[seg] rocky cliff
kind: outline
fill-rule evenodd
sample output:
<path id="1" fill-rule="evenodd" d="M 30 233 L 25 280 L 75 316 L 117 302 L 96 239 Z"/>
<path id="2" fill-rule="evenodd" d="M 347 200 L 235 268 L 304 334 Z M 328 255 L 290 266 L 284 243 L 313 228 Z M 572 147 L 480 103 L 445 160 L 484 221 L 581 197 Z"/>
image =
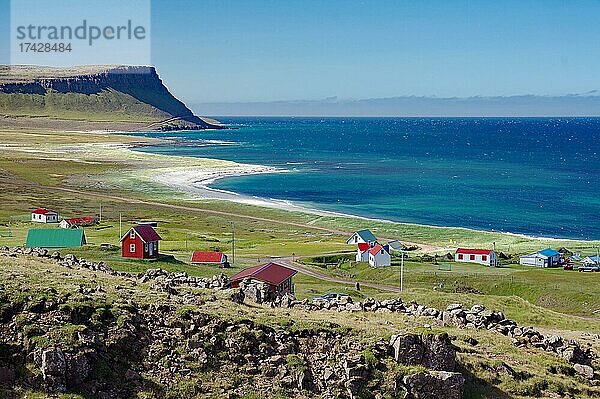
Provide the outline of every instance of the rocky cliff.
<path id="1" fill-rule="evenodd" d="M 24 66 L 0 67 L 0 113 L 8 117 L 48 117 L 54 119 L 88 119 L 92 121 L 123 121 L 141 123 L 140 130 L 148 129 L 154 130 L 221 128 L 212 121 L 207 121 L 195 115 L 165 87 L 155 68 L 142 66 L 92 66 L 72 68 L 52 68 Z"/>

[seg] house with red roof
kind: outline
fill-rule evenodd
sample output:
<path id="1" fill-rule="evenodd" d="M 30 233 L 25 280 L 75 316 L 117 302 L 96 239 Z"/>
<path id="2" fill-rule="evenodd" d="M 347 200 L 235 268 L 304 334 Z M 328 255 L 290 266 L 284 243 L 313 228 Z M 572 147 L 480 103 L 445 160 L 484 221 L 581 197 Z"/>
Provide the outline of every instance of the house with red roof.
<path id="1" fill-rule="evenodd" d="M 455 262 L 475 263 L 487 266 L 497 266 L 498 261 L 495 252 L 492 250 L 482 249 L 478 249 L 458 248 L 455 254 Z"/>
<path id="2" fill-rule="evenodd" d="M 258 281 L 268 284 L 270 288 L 270 293 L 275 296 L 294 292 L 294 288 L 292 278 L 297 272 L 294 270 L 276 263 L 270 262 L 258 266 L 247 268 L 232 276 L 230 280 L 232 288 L 238 288 L 241 282 L 246 279 Z"/>
<path id="3" fill-rule="evenodd" d="M 70 229 L 82 227 L 92 226 L 98 223 L 98 218 L 90 216 L 80 217 L 64 219 L 59 223 L 60 227 L 66 229 Z"/>
<path id="4" fill-rule="evenodd" d="M 33 211 L 32 210 L 31 219 L 32 222 L 43 223 L 58 223 L 58 213 L 54 211 L 50 210 L 46 208 L 38 208 Z"/>
<path id="5" fill-rule="evenodd" d="M 368 261 L 370 266 L 374 267 L 387 266 L 391 266 L 391 256 L 389 250 L 389 246 L 387 245 L 382 246 L 381 244 L 377 243 L 368 252 Z"/>
<path id="6" fill-rule="evenodd" d="M 227 257 L 224 253 L 220 252 L 204 252 L 196 251 L 192 253 L 191 263 L 194 265 L 215 265 L 221 267 L 228 267 L 229 265 Z"/>
<path id="7" fill-rule="evenodd" d="M 368 243 L 358 243 L 357 245 L 356 262 L 368 262 L 369 258 L 369 252 L 372 247 L 372 245 Z"/>
<path id="8" fill-rule="evenodd" d="M 133 227 L 121 238 L 122 252 L 122 257 L 126 258 L 147 259 L 156 259 L 159 255 L 159 251 L 158 242 L 162 239 L 157 233 L 151 225 L 138 225 Z"/>

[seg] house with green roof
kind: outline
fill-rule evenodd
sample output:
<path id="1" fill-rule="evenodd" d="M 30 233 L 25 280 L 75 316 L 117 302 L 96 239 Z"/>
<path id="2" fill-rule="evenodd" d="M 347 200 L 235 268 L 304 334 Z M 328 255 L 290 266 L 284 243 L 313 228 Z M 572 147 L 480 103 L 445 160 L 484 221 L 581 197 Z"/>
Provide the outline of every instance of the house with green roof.
<path id="1" fill-rule="evenodd" d="M 371 231 L 367 229 L 363 229 L 356 232 L 347 240 L 347 244 L 353 244 L 366 243 L 372 246 L 376 243 L 377 239 Z"/>
<path id="2" fill-rule="evenodd" d="M 61 248 L 68 248 L 81 247 L 87 243 L 84 231 L 83 229 L 29 229 L 26 244 L 26 248 L 44 248 L 48 249 Z"/>

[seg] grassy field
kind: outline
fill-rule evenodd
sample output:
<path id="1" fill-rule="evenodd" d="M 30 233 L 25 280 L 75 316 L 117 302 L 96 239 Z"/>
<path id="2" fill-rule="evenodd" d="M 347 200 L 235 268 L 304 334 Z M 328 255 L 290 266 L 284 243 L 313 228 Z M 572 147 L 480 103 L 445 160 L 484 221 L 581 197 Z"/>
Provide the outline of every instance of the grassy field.
<path id="1" fill-rule="evenodd" d="M 193 267 L 187 263 L 193 250 L 221 250 L 229 253 L 231 246 L 231 223 L 235 224 L 236 246 L 236 263 L 227 274 L 273 257 L 295 255 L 304 256 L 353 250 L 345 242 L 346 232 L 369 227 L 379 236 L 417 243 L 423 246 L 434 246 L 440 254 L 459 246 L 491 246 L 494 241 L 498 249 L 515 254 L 544 248 L 565 246 L 574 251 L 592 255 L 598 242 L 540 240 L 496 233 L 487 233 L 464 229 L 427 227 L 407 224 L 378 222 L 346 217 L 330 217 L 243 205 L 225 201 L 197 201 L 145 179 L 149 171 L 175 167 L 191 168 L 229 167 L 231 162 L 143 154 L 130 151 L 124 144 L 146 142 L 144 138 L 99 134 L 0 131 L 0 245 L 23 245 L 29 227 L 30 209 L 45 206 L 58 210 L 63 217 L 98 214 L 102 205 L 103 220 L 100 226 L 86 229 L 89 247 L 68 251 L 92 260 L 105 260 L 116 269 L 138 272 L 150 267 L 160 267 L 170 270 L 182 270 L 194 275 L 213 275 L 221 270 Z M 406 266 L 404 299 L 442 307 L 451 302 L 482 303 L 502 311 L 519 322 L 551 328 L 584 331 L 600 331 L 597 311 L 600 307 L 596 293 L 600 275 L 516 267 L 489 269 L 475 266 L 453 265 L 452 271 L 442 271 L 430 263 L 409 261 Z M 162 236 L 161 251 L 173 256 L 174 260 L 163 262 L 128 261 L 121 259 L 118 252 L 101 251 L 97 245 L 104 243 L 119 245 L 119 216 L 122 215 L 123 232 L 140 220 L 159 221 L 158 233 Z M 360 265 L 343 264 L 338 268 L 324 269 L 315 264 L 317 270 L 350 279 L 398 285 L 399 268 L 373 269 Z M 296 282 L 298 296 L 304 298 L 330 291 L 346 291 L 357 297 L 368 295 L 386 297 L 393 294 L 367 290 L 355 292 L 352 285 L 329 284 L 298 275 Z M 163 204 L 185 206 L 185 209 L 127 201 L 126 199 L 156 201 Z M 94 194 L 109 195 L 114 197 L 100 197 Z M 73 189 L 77 191 L 65 191 L 57 188 Z"/>

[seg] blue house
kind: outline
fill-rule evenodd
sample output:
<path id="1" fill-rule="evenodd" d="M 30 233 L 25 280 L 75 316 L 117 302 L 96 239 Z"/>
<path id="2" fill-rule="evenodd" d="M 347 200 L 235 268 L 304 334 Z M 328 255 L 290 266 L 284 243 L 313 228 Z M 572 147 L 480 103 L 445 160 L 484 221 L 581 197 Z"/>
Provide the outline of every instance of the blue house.
<path id="1" fill-rule="evenodd" d="M 524 255 L 520 257 L 520 263 L 521 265 L 541 267 L 553 267 L 557 266 L 561 264 L 561 255 L 558 251 L 548 248 L 532 254 Z"/>

